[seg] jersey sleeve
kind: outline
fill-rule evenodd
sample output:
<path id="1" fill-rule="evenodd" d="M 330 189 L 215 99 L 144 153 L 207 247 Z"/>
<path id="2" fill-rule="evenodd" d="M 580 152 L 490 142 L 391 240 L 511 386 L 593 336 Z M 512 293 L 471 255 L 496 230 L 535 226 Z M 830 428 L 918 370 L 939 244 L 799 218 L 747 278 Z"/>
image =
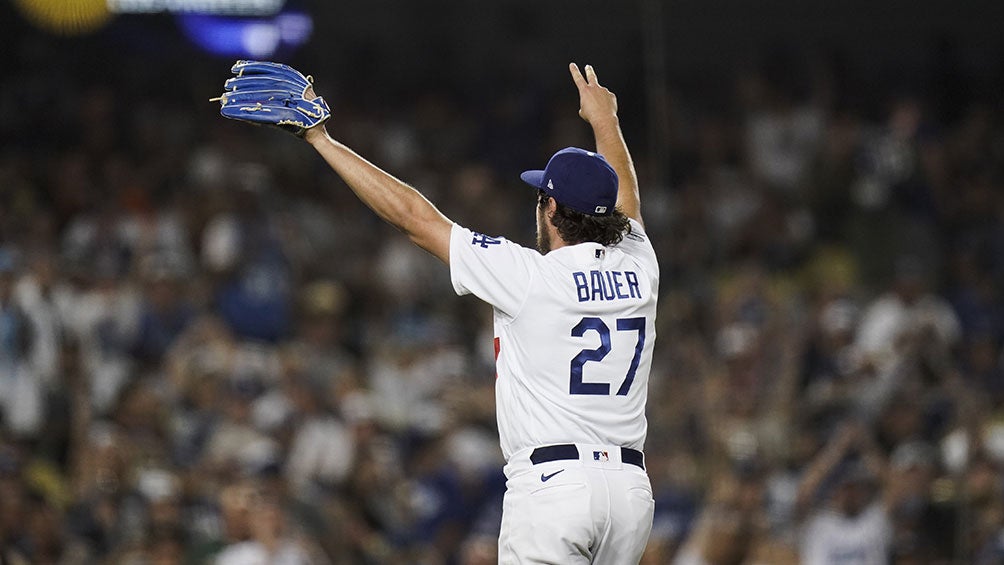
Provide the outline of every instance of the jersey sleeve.
<path id="1" fill-rule="evenodd" d="M 449 266 L 453 288 L 458 295 L 473 294 L 510 317 L 515 317 L 526 299 L 536 271 L 534 267 L 536 260 L 541 256 L 536 252 L 500 237 L 491 237 L 454 224 L 451 233 Z"/>
<path id="2" fill-rule="evenodd" d="M 635 259 L 654 281 L 659 279 L 659 268 L 655 251 L 650 239 L 645 232 L 641 224 L 633 219 L 629 219 L 631 230 L 615 247 Z"/>

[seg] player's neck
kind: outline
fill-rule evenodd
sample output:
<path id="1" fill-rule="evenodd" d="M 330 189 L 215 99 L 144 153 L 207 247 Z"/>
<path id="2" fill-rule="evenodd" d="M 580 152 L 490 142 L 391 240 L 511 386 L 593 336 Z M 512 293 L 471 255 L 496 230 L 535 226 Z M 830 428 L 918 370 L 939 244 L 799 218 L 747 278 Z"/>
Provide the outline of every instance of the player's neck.
<path id="1" fill-rule="evenodd" d="M 555 250 L 570 245 L 560 235 L 556 227 L 548 222 L 543 229 L 547 231 L 541 232 L 542 237 L 538 237 L 538 250 L 544 255 Z"/>
<path id="2" fill-rule="evenodd" d="M 570 245 L 558 236 L 555 236 L 551 241 L 551 251 L 553 251 Z"/>

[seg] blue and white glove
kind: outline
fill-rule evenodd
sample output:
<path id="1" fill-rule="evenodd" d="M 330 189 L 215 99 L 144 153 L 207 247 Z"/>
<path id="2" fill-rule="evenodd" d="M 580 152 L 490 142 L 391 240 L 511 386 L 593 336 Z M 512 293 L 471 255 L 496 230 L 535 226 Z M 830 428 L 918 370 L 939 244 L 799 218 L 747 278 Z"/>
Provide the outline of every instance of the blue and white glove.
<path id="1" fill-rule="evenodd" d="M 236 76 L 227 80 L 224 86 L 225 92 L 217 99 L 221 104 L 221 114 L 227 118 L 255 123 L 275 126 L 301 137 L 307 130 L 323 123 L 330 117 L 330 109 L 322 97 L 313 94 L 311 78 L 286 65 L 272 62 L 240 60 L 231 69 Z"/>

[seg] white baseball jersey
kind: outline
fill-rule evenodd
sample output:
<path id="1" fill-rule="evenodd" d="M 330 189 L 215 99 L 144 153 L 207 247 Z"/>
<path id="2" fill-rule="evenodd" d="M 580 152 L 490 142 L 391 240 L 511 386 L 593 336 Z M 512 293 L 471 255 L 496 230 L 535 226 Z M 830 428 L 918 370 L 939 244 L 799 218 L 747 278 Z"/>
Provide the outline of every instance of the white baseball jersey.
<path id="1" fill-rule="evenodd" d="M 545 255 L 502 238 L 490 237 L 453 224 L 450 247 L 450 271 L 456 293 L 472 293 L 493 306 L 497 365 L 496 397 L 498 426 L 503 454 L 507 460 L 515 453 L 533 447 L 569 443 L 600 444 L 643 449 L 647 428 L 645 409 L 654 340 L 659 271 L 655 252 L 641 225 L 631 219 L 631 233 L 615 246 L 586 243 L 558 248 Z"/>

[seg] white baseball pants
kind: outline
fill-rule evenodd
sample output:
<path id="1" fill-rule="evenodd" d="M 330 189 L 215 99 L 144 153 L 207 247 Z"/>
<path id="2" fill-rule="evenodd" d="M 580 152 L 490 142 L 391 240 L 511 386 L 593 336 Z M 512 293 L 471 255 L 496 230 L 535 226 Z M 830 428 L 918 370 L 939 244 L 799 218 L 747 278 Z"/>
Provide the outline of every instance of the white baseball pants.
<path id="1" fill-rule="evenodd" d="M 499 565 L 522 564 L 560 564 L 637 565 L 644 551 L 652 527 L 654 503 L 650 481 L 643 467 L 621 461 L 620 447 L 575 444 L 579 455 L 576 459 L 558 459 L 534 464 L 531 460 L 532 449 L 513 454 L 506 466 L 507 490 L 504 497 L 502 523 L 499 541 Z"/>

